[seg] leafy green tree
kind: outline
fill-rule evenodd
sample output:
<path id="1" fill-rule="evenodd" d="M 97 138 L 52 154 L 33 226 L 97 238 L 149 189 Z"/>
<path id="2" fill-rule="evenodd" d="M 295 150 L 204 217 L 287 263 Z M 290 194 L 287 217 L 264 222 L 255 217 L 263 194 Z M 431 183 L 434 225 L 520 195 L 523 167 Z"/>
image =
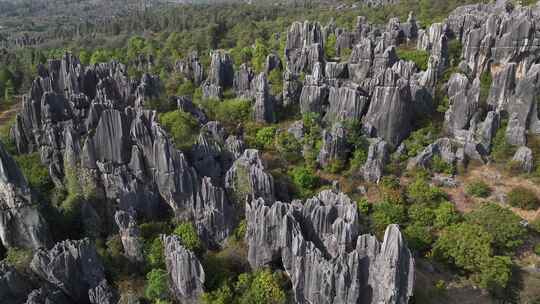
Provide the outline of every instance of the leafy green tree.
<path id="1" fill-rule="evenodd" d="M 296 167 L 291 171 L 291 175 L 293 182 L 298 190 L 300 195 L 303 197 L 306 197 L 312 195 L 314 190 L 318 187 L 319 183 L 319 178 L 312 169 L 303 166 L 299 166 L 301 167 Z"/>
<path id="2" fill-rule="evenodd" d="M 272 126 L 268 127 L 265 127 L 258 130 L 256 134 L 256 143 L 258 148 L 263 149 L 272 149 L 274 146 L 274 139 L 276 134 L 277 128 Z"/>
<path id="3" fill-rule="evenodd" d="M 99 49 L 95 51 L 94 51 L 90 59 L 90 64 L 94 65 L 99 63 L 103 63 L 109 61 L 110 59 L 110 58 L 106 52 L 105 50 Z"/>
<path id="4" fill-rule="evenodd" d="M 269 50 L 267 45 L 261 39 L 257 39 L 255 42 L 254 48 L 253 50 L 252 65 L 255 71 L 260 72 L 264 70 L 265 65 L 267 56 L 270 54 L 270 50 Z"/>
<path id="5" fill-rule="evenodd" d="M 147 279 L 145 290 L 145 296 L 149 299 L 153 301 L 163 300 L 167 300 L 169 296 L 168 291 L 167 277 L 168 275 L 166 270 L 160 269 L 152 269 L 146 276 L 146 281 Z"/>
<path id="6" fill-rule="evenodd" d="M 408 208 L 408 214 L 409 220 L 413 223 L 423 227 L 429 227 L 434 224 L 435 212 L 434 210 L 423 204 L 414 204 Z"/>
<path id="7" fill-rule="evenodd" d="M 165 264 L 164 256 L 163 251 L 163 243 L 162 243 L 160 238 L 156 236 L 150 244 L 149 248 L 147 249 L 146 258 L 150 266 L 154 268 L 164 268 Z"/>
<path id="8" fill-rule="evenodd" d="M 272 304 L 285 303 L 286 295 L 281 287 L 277 276 L 268 270 L 262 270 L 251 274 L 241 274 L 238 279 L 235 288 L 242 294 L 239 300 L 239 304 L 252 304 L 265 303 Z"/>
<path id="9" fill-rule="evenodd" d="M 336 42 L 337 38 L 336 38 L 335 34 L 330 34 L 327 39 L 324 46 L 325 54 L 327 59 L 331 59 L 336 57 L 337 56 L 336 51 Z"/>
<path id="10" fill-rule="evenodd" d="M 479 272 L 482 266 L 493 253 L 491 246 L 494 238 L 479 225 L 467 223 L 458 223 L 450 226 L 443 230 L 440 236 L 435 243 L 433 250 L 435 256 L 443 258 L 468 271 L 475 272 Z"/>
<path id="11" fill-rule="evenodd" d="M 408 245 L 412 248 L 421 252 L 423 252 L 429 249 L 433 241 L 433 237 L 430 231 L 429 227 L 420 225 L 421 224 L 414 224 L 410 225 L 405 228 L 404 233 Z"/>
<path id="12" fill-rule="evenodd" d="M 41 163 L 41 158 L 38 152 L 34 153 L 18 155 L 14 157 L 17 162 L 28 182 L 30 186 L 38 191 L 43 194 L 49 194 L 54 187 L 52 180 L 50 177 L 48 168 Z"/>
<path id="13" fill-rule="evenodd" d="M 187 113 L 180 110 L 175 110 L 177 111 L 173 111 L 161 114 L 159 117 L 160 122 L 164 127 L 172 136 L 172 138 L 177 148 L 185 150 L 190 149 L 193 144 L 194 144 L 199 133 L 199 125 L 195 118 L 191 115 Z"/>
<path id="14" fill-rule="evenodd" d="M 183 246 L 190 250 L 194 252 L 200 252 L 202 249 L 202 244 L 200 239 L 194 226 L 189 222 L 184 222 L 176 227 L 173 233 L 180 237 Z"/>
<path id="15" fill-rule="evenodd" d="M 421 50 L 412 50 L 400 48 L 397 49 L 397 54 L 399 58 L 407 61 L 411 61 L 415 63 L 417 67 L 421 70 L 427 70 L 429 57 L 429 53 L 427 51 Z"/>
<path id="16" fill-rule="evenodd" d="M 388 201 L 384 201 L 373 205 L 373 210 L 372 217 L 374 228 L 378 235 L 382 235 L 388 225 L 393 224 L 403 224 L 407 221 L 406 207 L 402 204 L 396 204 Z"/>
<path id="17" fill-rule="evenodd" d="M 453 224 L 457 223 L 460 219 L 460 215 L 455 209 L 454 203 L 449 202 L 442 202 L 434 211 L 435 216 L 434 223 L 434 227 L 441 229 Z"/>
<path id="18" fill-rule="evenodd" d="M 519 246 L 523 244 L 523 240 L 526 234 L 526 229 L 521 224 L 521 218 L 511 211 L 493 203 L 488 203 L 481 206 L 481 207 L 466 215 L 467 222 L 482 226 L 486 232 L 492 235 L 494 248 L 501 252 L 509 252 L 515 249 Z"/>
<path id="19" fill-rule="evenodd" d="M 414 181 L 407 186 L 407 195 L 410 201 L 415 203 L 428 205 L 433 204 L 437 204 L 441 202 L 446 200 L 446 195 L 443 190 L 435 186 L 430 186 L 426 179 L 421 177 L 417 177 Z"/>
<path id="20" fill-rule="evenodd" d="M 302 152 L 302 146 L 299 140 L 292 134 L 283 130 L 282 132 L 279 132 L 276 138 L 276 147 L 278 151 L 286 160 L 290 162 L 294 162 L 298 161 L 302 159 L 301 150 Z"/>

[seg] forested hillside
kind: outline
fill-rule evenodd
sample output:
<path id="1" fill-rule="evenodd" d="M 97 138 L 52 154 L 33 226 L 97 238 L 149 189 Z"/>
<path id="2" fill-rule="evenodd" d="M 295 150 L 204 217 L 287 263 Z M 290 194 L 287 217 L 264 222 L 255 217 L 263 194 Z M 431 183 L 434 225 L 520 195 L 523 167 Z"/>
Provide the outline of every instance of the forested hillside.
<path id="1" fill-rule="evenodd" d="M 0 124 L 0 303 L 108 304 L 113 303 L 378 303 L 540 303 L 540 110 L 537 96 L 540 88 L 540 6 L 532 1 L 320 1 L 196 3 L 144 1 L 40 1 L 0 2 Z"/>

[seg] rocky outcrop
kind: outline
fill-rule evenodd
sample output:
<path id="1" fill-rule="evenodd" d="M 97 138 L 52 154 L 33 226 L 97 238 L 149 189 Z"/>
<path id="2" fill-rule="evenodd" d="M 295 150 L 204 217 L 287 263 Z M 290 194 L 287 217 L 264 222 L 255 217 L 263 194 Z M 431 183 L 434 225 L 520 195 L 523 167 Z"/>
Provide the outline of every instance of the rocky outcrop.
<path id="1" fill-rule="evenodd" d="M 49 246 L 50 242 L 50 236 L 47 224 L 39 211 L 25 177 L 22 173 L 14 159 L 9 155 L 2 144 L 0 142 L 0 239 L 4 247 L 8 248 L 15 247 L 31 249 L 35 249 Z"/>
<path id="2" fill-rule="evenodd" d="M 366 235 L 359 235 L 359 226 L 357 210 L 353 203 L 346 195 L 327 190 L 303 203 L 298 201 L 289 204 L 278 202 L 269 204 L 260 198 L 247 203 L 246 207 L 248 255 L 248 259 L 252 267 L 262 267 L 272 263 L 281 262 L 292 283 L 296 303 L 407 303 L 412 294 L 414 278 L 414 260 L 397 226 L 392 224 L 387 228 L 383 243 L 379 243 L 374 236 Z"/>
<path id="3" fill-rule="evenodd" d="M 367 159 L 361 170 L 364 180 L 371 182 L 379 182 L 383 175 L 384 170 L 384 166 L 388 163 L 389 159 L 389 148 L 386 142 L 382 140 L 377 139 L 370 144 L 368 151 Z"/>
<path id="4" fill-rule="evenodd" d="M 211 65 L 208 74 L 208 79 L 202 84 L 203 90 L 203 95 L 208 98 L 221 98 L 224 90 L 233 86 L 234 78 L 234 68 L 232 59 L 228 53 L 222 50 L 216 50 L 211 53 Z"/>
<path id="5" fill-rule="evenodd" d="M 477 77 L 471 84 L 465 75 L 461 74 L 454 74 L 449 81 L 448 86 L 449 109 L 445 112 L 445 127 L 448 132 L 453 135 L 457 135 L 460 130 L 468 129 L 470 125 L 470 120 L 479 108 L 480 81 Z"/>
<path id="6" fill-rule="evenodd" d="M 176 62 L 176 70 L 182 74 L 188 79 L 195 85 L 198 86 L 202 83 L 204 75 L 203 68 L 202 64 L 200 63 L 198 53 L 195 51 L 191 53 L 183 60 Z"/>
<path id="7" fill-rule="evenodd" d="M 317 160 L 321 165 L 322 167 L 326 167 L 330 165 L 334 162 L 340 162 L 344 163 L 346 160 L 350 151 L 348 144 L 347 131 L 344 126 L 340 123 L 335 123 L 330 130 L 323 130 L 322 139 L 323 139 L 322 143 Z"/>
<path id="8" fill-rule="evenodd" d="M 531 149 L 523 146 L 518 149 L 514 155 L 511 161 L 518 165 L 521 170 L 526 173 L 531 173 L 533 169 L 534 164 L 533 159 L 533 154 Z"/>
<path id="9" fill-rule="evenodd" d="M 72 302 L 65 295 L 61 290 L 51 286 L 45 286 L 34 290 L 29 294 L 25 304 L 52 304 L 50 303 L 59 304 L 71 304 Z"/>
<path id="10" fill-rule="evenodd" d="M 459 146 L 450 139 L 448 138 L 441 138 L 436 141 L 428 146 L 416 156 L 408 161 L 407 169 L 412 169 L 416 167 L 426 168 L 430 168 L 431 164 L 435 157 L 439 157 L 447 163 L 454 165 L 461 160 L 459 155 L 465 152 L 459 152 Z"/>
<path id="11" fill-rule="evenodd" d="M 8 263 L 4 261 L 0 263 L 0 302 L 5 303 L 23 303 L 31 289 L 30 284 L 28 284 L 28 279 L 21 274 L 13 267 L 7 264 Z"/>
<path id="12" fill-rule="evenodd" d="M 241 157 L 236 160 L 230 170 L 227 172 L 225 180 L 225 188 L 231 193 L 236 201 L 241 204 L 248 194 L 249 195 L 256 198 L 261 197 L 265 200 L 271 202 L 275 201 L 274 184 L 272 175 L 266 172 L 258 151 L 253 149 L 246 149 Z"/>
<path id="13" fill-rule="evenodd" d="M 365 113 L 369 103 L 369 100 L 367 95 L 358 85 L 350 83 L 352 84 L 338 88 L 334 87 L 330 87 L 329 92 L 329 106 L 324 119 L 330 123 L 348 121 L 352 121 L 359 122 Z"/>
<path id="14" fill-rule="evenodd" d="M 258 122 L 265 123 L 273 123 L 275 119 L 274 106 L 274 102 L 273 97 L 269 94 L 269 90 L 267 77 L 265 73 L 261 73 L 255 78 L 254 83 L 254 88 L 255 102 L 253 108 L 253 112 L 254 120 Z"/>
<path id="15" fill-rule="evenodd" d="M 188 250 L 181 245 L 181 241 L 179 237 L 174 235 L 170 236 L 162 235 L 162 241 L 164 248 L 164 253 L 165 261 L 169 278 L 169 288 L 174 299 L 182 303 L 199 303 L 199 296 L 204 292 L 205 274 L 204 270 L 194 253 Z"/>
<path id="16" fill-rule="evenodd" d="M 144 261 L 143 251 L 143 247 L 141 241 L 140 235 L 140 231 L 136 223 L 134 211 L 131 210 L 126 212 L 121 210 L 116 212 L 115 216 L 115 220 L 118 227 L 122 243 L 124 249 L 124 253 L 131 262 L 140 263 Z"/>
<path id="17" fill-rule="evenodd" d="M 373 128 L 376 136 L 382 138 L 392 147 L 397 147 L 403 139 L 409 135 L 411 128 L 411 121 L 413 117 L 414 109 L 413 111 L 410 86 L 407 80 L 401 78 L 395 73 L 393 69 L 387 69 L 379 78 L 375 87 L 369 109 L 365 118 L 365 124 Z"/>
<path id="18" fill-rule="evenodd" d="M 30 265 L 31 269 L 43 280 L 62 290 L 72 301 L 83 304 L 88 303 L 92 304 L 111 303 L 115 302 L 109 297 L 116 297 L 110 292 L 103 293 L 104 290 L 109 290 L 105 278 L 104 269 L 94 246 L 90 242 L 88 238 L 83 240 L 75 241 L 68 240 L 58 243 L 50 250 L 40 249 L 37 251 Z M 107 293 L 110 296 L 102 296 Z"/>
<path id="19" fill-rule="evenodd" d="M 244 63 L 244 64 L 240 65 L 239 69 L 235 73 L 234 81 L 233 83 L 235 92 L 237 97 L 246 99 L 250 99 L 253 95 L 252 84 L 253 79 L 255 78 L 255 74 L 252 69 L 248 65 Z"/>

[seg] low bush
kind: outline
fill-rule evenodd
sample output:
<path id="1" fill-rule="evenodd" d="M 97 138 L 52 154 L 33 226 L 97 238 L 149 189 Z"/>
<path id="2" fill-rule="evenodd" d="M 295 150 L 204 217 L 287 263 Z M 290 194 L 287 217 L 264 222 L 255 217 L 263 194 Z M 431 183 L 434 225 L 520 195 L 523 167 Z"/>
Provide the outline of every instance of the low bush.
<path id="1" fill-rule="evenodd" d="M 159 118 L 160 122 L 164 127 L 170 134 L 176 147 L 183 150 L 189 150 L 196 140 L 199 134 L 199 125 L 196 119 L 191 115 L 187 113 L 180 110 L 175 111 L 167 112 L 160 115 Z"/>
<path id="2" fill-rule="evenodd" d="M 300 161 L 302 158 L 302 145 L 291 133 L 287 132 L 279 132 L 276 138 L 276 147 L 279 153 L 289 162 L 294 163 Z"/>
<path id="3" fill-rule="evenodd" d="M 183 246 L 192 251 L 198 253 L 202 250 L 202 245 L 201 241 L 193 224 L 188 222 L 185 222 L 178 225 L 175 229 L 173 233 L 180 237 Z"/>
<path id="4" fill-rule="evenodd" d="M 540 206 L 540 202 L 535 192 L 527 188 L 521 186 L 517 186 L 510 191 L 507 195 L 507 201 L 509 205 L 519 208 L 527 210 L 535 210 Z"/>
<path id="5" fill-rule="evenodd" d="M 506 209 L 494 203 L 486 203 L 479 208 L 466 215 L 466 220 L 471 223 L 479 225 L 483 227 L 485 231 L 492 235 L 494 248 L 499 252 L 508 253 L 515 249 L 522 244 L 527 231 L 521 224 L 521 218 L 508 209 Z"/>
<path id="6" fill-rule="evenodd" d="M 274 141 L 277 129 L 276 127 L 271 126 L 269 127 L 265 127 L 258 130 L 255 137 L 256 141 L 257 148 L 262 149 L 270 150 L 274 148 L 275 144 L 274 146 L 275 141 Z"/>
<path id="7" fill-rule="evenodd" d="M 491 190 L 489 186 L 484 182 L 480 180 L 476 180 L 466 185 L 465 190 L 466 194 L 470 195 L 471 196 L 484 198 L 489 196 L 491 194 Z"/>
<path id="8" fill-rule="evenodd" d="M 26 178 L 30 186 L 41 193 L 47 196 L 51 192 L 54 187 L 52 180 L 50 177 L 48 168 L 41 163 L 41 159 L 39 153 L 35 152 L 30 154 L 23 154 L 15 156 L 15 159 L 20 167 L 22 172 Z"/>
<path id="9" fill-rule="evenodd" d="M 167 277 L 168 277 L 167 271 L 162 269 L 153 269 L 146 275 L 147 283 L 145 289 L 145 296 L 152 301 L 167 300 L 169 296 L 168 281 Z"/>
<path id="10" fill-rule="evenodd" d="M 306 167 L 303 166 L 299 167 L 295 167 L 291 172 L 291 177 L 301 197 L 307 197 L 312 195 L 314 190 L 319 186 L 319 178 L 314 171 Z"/>
<path id="11" fill-rule="evenodd" d="M 7 251 L 5 261 L 10 265 L 14 267 L 19 271 L 24 272 L 28 268 L 33 257 L 33 254 L 31 250 L 11 247 Z"/>
<path id="12" fill-rule="evenodd" d="M 397 54 L 399 58 L 407 61 L 411 61 L 415 63 L 417 67 L 421 70 L 427 70 L 429 57 L 429 52 L 422 50 L 410 49 L 398 48 L 397 50 Z"/>

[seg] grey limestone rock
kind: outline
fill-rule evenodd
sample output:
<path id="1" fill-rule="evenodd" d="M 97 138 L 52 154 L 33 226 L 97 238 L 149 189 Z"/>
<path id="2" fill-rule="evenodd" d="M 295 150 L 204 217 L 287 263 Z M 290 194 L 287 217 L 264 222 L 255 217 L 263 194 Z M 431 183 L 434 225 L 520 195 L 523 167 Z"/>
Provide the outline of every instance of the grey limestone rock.
<path id="1" fill-rule="evenodd" d="M 534 165 L 533 158 L 533 154 L 531 149 L 527 147 L 523 146 L 519 148 L 518 149 L 512 158 L 512 162 L 518 163 L 520 167 L 523 172 L 528 173 L 532 172 L 533 166 Z"/>
<path id="2" fill-rule="evenodd" d="M 115 220 L 118 227 L 122 243 L 124 249 L 124 253 L 129 260 L 133 262 L 140 263 L 144 261 L 143 251 L 143 247 L 141 241 L 140 235 L 140 231 L 137 225 L 135 217 L 134 211 L 122 211 L 120 210 L 115 213 Z"/>
<path id="3" fill-rule="evenodd" d="M 275 118 L 274 107 L 274 101 L 272 96 L 270 95 L 269 90 L 267 77 L 265 73 L 261 73 L 255 78 L 254 83 L 254 89 L 255 101 L 253 109 L 254 120 L 258 122 L 265 123 L 270 123 L 274 122 Z"/>
<path id="4" fill-rule="evenodd" d="M 365 163 L 362 167 L 362 171 L 364 179 L 369 182 L 379 182 L 383 175 L 384 167 L 389 160 L 389 148 L 386 142 L 379 139 L 375 139 L 369 146 L 367 159 Z"/>
<path id="5" fill-rule="evenodd" d="M 250 195 L 256 198 L 261 197 L 267 201 L 271 202 L 275 201 L 274 183 L 272 175 L 266 172 L 258 151 L 253 149 L 246 149 L 241 157 L 237 159 L 227 173 L 225 180 L 225 186 L 227 190 L 233 194 L 234 199 L 238 200 L 238 204 L 245 199 L 246 195 Z"/>
<path id="6" fill-rule="evenodd" d="M 360 235 L 359 218 L 353 202 L 342 193 L 325 190 L 315 197 L 304 202 L 294 201 L 290 204 L 278 202 L 270 204 L 259 198 L 247 203 L 246 207 L 248 255 L 248 259 L 252 267 L 259 268 L 274 263 L 281 262 L 292 283 L 295 303 L 407 303 L 412 295 L 414 280 L 414 260 L 396 224 L 387 228 L 382 245 L 375 237 L 368 235 Z"/>
<path id="7" fill-rule="evenodd" d="M 99 258 L 95 247 L 90 242 L 88 238 L 83 240 L 73 241 L 69 240 L 58 243 L 50 250 L 40 249 L 36 252 L 30 266 L 31 268 L 40 278 L 62 290 L 73 302 L 84 304 L 88 303 L 97 304 L 100 302 L 92 302 L 101 297 L 96 297 L 97 288 L 102 288 L 105 279 L 104 268 Z"/>
<path id="8" fill-rule="evenodd" d="M 51 240 L 47 223 L 40 213 L 32 195 L 30 188 L 23 174 L 15 161 L 7 152 L 0 142 L 0 238 L 3 246 L 7 248 L 16 247 L 31 249 L 35 249 L 48 246 Z"/>
<path id="9" fill-rule="evenodd" d="M 179 237 L 174 235 L 170 236 L 162 235 L 162 241 L 164 248 L 164 254 L 169 280 L 169 288 L 174 298 L 182 303 L 198 303 L 199 297 L 204 291 L 205 273 L 203 268 L 195 254 L 181 245 L 181 241 Z"/>

